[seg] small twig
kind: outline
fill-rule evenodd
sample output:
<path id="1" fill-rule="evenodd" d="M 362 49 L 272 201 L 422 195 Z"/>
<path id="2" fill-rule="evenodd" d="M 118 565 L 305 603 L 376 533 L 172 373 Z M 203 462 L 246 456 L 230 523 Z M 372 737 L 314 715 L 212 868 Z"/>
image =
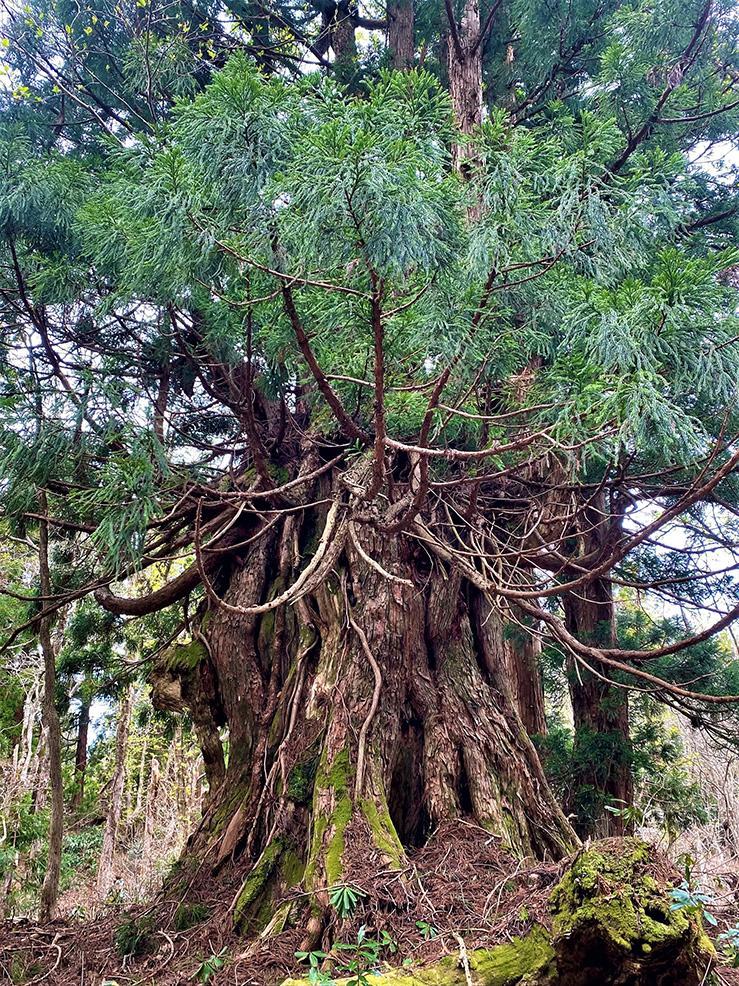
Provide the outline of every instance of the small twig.
<path id="1" fill-rule="evenodd" d="M 473 986 L 468 956 L 466 946 L 462 937 L 455 932 L 451 932 L 452 937 L 457 941 L 459 948 L 459 953 L 460 961 L 463 967 L 467 986 Z"/>

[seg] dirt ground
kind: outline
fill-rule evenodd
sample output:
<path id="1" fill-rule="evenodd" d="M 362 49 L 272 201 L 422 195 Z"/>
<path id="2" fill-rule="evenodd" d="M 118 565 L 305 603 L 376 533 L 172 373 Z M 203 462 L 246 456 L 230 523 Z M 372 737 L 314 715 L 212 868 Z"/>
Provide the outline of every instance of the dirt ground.
<path id="1" fill-rule="evenodd" d="M 148 907 L 142 906 L 87 922 L 57 921 L 44 925 L 23 921 L 0 924 L 0 982 L 62 986 L 170 986 L 204 981 L 215 986 L 274 986 L 304 970 L 294 955 L 303 946 L 309 910 L 307 898 L 295 890 L 276 904 L 292 902 L 292 925 L 277 935 L 249 940 L 234 935 L 230 905 L 245 875 L 236 866 L 228 878 L 200 875 L 186 887 L 187 902 L 200 904 L 209 917 L 184 932 L 175 930 L 175 914 L 182 899 L 163 891 Z M 392 964 L 427 962 L 446 954 L 498 944 L 528 931 L 534 922 L 548 927 L 548 894 L 568 863 L 519 862 L 502 850 L 497 839 L 474 825 L 459 822 L 439 829 L 427 844 L 410 855 L 406 871 L 387 871 L 363 849 L 361 838 L 347 842 L 355 848 L 345 854 L 346 880 L 365 894 L 351 918 L 335 922 L 323 932 L 334 941 L 355 942 L 361 925 L 369 938 L 379 939 L 385 932 L 394 944 L 382 951 L 382 959 Z M 138 927 L 148 923 L 150 930 L 139 958 L 122 958 L 115 937 L 132 918 Z M 666 885 L 676 885 L 681 877 L 668 860 L 656 851 L 649 865 L 651 875 Z M 716 969 L 720 983 L 739 985 L 739 970 Z M 208 961 L 223 956 L 225 964 L 207 978 Z M 719 928 L 733 922 L 734 913 L 720 914 Z"/>

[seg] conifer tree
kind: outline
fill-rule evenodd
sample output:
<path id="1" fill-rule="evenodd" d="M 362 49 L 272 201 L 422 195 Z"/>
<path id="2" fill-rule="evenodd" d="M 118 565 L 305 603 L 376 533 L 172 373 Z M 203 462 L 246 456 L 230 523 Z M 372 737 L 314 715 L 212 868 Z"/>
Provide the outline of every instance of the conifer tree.
<path id="1" fill-rule="evenodd" d="M 641 689 L 708 724 L 737 701 L 720 666 L 696 684 L 678 656 L 728 627 L 739 614 L 732 577 L 701 562 L 711 550 L 735 565 L 738 499 L 736 197 L 723 175 L 700 165 L 736 132 L 736 19 L 728 2 L 541 3 L 394 5 L 377 19 L 353 5 L 292 6 L 96 3 L 82 10 L 34 0 L 8 20 L 1 178 L 4 504 L 8 516 L 77 538 L 80 562 L 69 585 L 47 594 L 36 625 L 84 595 L 111 613 L 136 619 L 171 607 L 187 631 L 166 653 L 157 678 L 191 713 L 210 765 L 209 809 L 188 850 L 219 871 L 238 856 L 254 867 L 233 912 L 237 926 L 250 931 L 270 918 L 269 895 L 300 880 L 317 903 L 310 939 L 320 934 L 328 887 L 352 880 L 343 850 L 350 838 L 390 869 L 402 869 L 406 851 L 446 819 L 470 817 L 516 853 L 560 857 L 577 843 L 522 722 L 522 695 L 539 695 L 532 640 L 543 634 L 567 656 L 577 728 L 628 741 L 627 688 Z M 638 647 L 618 640 L 614 599 L 621 586 L 676 602 L 717 600 L 704 626 Z M 125 587 L 134 574 L 170 566 L 170 578 L 144 595 Z M 605 796 L 629 801 L 631 780 L 626 760 L 609 773 Z M 600 829 L 623 827 L 619 816 L 603 815 Z"/>

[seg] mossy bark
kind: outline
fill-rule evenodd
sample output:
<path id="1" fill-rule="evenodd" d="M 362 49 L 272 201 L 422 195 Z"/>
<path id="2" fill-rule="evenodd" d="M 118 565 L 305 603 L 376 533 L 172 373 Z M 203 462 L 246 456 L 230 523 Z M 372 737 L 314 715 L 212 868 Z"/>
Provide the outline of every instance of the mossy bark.
<path id="1" fill-rule="evenodd" d="M 264 538 L 243 562 L 226 569 L 216 587 L 231 609 L 212 604 L 200 617 L 201 646 L 174 652 L 158 675 L 157 696 L 175 676 L 179 690 L 175 698 L 198 713 L 199 737 L 212 738 L 222 724 L 228 731 L 228 762 L 219 764 L 217 791 L 188 850 L 218 870 L 239 859 L 250 863 L 232 911 L 238 928 L 251 933 L 267 925 L 292 877 L 306 895 L 316 916 L 307 938 L 318 940 L 328 908 L 330 888 L 341 883 L 361 883 L 370 871 L 403 871 L 408 848 L 420 845 L 441 822 L 466 817 L 498 837 L 502 846 L 520 856 L 559 858 L 573 849 L 578 840 L 550 791 L 506 681 L 504 662 L 491 660 L 491 654 L 505 649 L 501 624 L 491 621 L 464 581 L 453 572 L 441 572 L 413 542 L 379 537 L 368 528 L 336 541 L 327 575 L 294 605 L 254 615 L 234 611 L 276 598 L 296 578 L 313 528 L 323 530 L 322 518 L 301 528 L 292 517 L 269 543 Z"/>

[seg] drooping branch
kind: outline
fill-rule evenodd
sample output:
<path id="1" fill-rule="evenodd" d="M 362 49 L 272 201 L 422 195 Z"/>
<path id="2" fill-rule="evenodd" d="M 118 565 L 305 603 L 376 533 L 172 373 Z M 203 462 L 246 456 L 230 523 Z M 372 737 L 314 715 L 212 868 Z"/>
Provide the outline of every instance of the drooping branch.
<path id="1" fill-rule="evenodd" d="M 609 170 L 613 173 L 617 173 L 622 169 L 636 149 L 650 136 L 659 119 L 662 110 L 673 93 L 683 81 L 686 73 L 697 57 L 704 32 L 709 22 L 712 0 L 707 0 L 700 14 L 690 41 L 669 73 L 667 82 L 652 111 L 645 121 L 630 137 L 622 152 L 610 166 Z"/>
<path id="2" fill-rule="evenodd" d="M 178 576 L 154 592 L 138 597 L 123 597 L 113 594 L 107 586 L 95 590 L 94 597 L 101 606 L 110 612 L 120 615 L 141 617 L 157 612 L 181 600 L 192 592 L 201 583 L 201 573 L 197 564 L 193 563 Z"/>
<path id="3" fill-rule="evenodd" d="M 203 562 L 195 561 L 180 574 L 159 589 L 140 597 L 120 597 L 111 592 L 109 582 L 95 590 L 94 595 L 97 602 L 107 610 L 119 615 L 136 616 L 145 616 L 159 611 L 183 599 L 199 586 L 203 577 L 203 572 L 213 572 L 220 564 L 217 555 L 211 555 Z M 220 549 L 234 548 L 243 536 L 239 528 L 234 526 L 234 515 L 214 536 L 208 546 L 214 546 L 217 542 Z M 218 520 L 222 521 L 224 517 L 218 517 L 208 523 L 210 530 Z"/>
<path id="4" fill-rule="evenodd" d="M 718 695 L 692 691 L 644 670 L 633 666 L 609 656 L 614 650 L 603 649 L 583 643 L 568 631 L 560 619 L 550 612 L 528 602 L 522 602 L 518 604 L 523 611 L 540 620 L 548 626 L 554 635 L 576 659 L 581 656 L 648 683 L 655 692 L 665 692 L 680 698 L 713 705 L 739 705 L 739 695 Z M 646 660 L 646 652 L 639 652 L 641 660 Z M 654 653 L 654 657 L 659 657 L 660 653 L 658 648 Z M 736 619 L 736 610 L 732 618 Z"/>

